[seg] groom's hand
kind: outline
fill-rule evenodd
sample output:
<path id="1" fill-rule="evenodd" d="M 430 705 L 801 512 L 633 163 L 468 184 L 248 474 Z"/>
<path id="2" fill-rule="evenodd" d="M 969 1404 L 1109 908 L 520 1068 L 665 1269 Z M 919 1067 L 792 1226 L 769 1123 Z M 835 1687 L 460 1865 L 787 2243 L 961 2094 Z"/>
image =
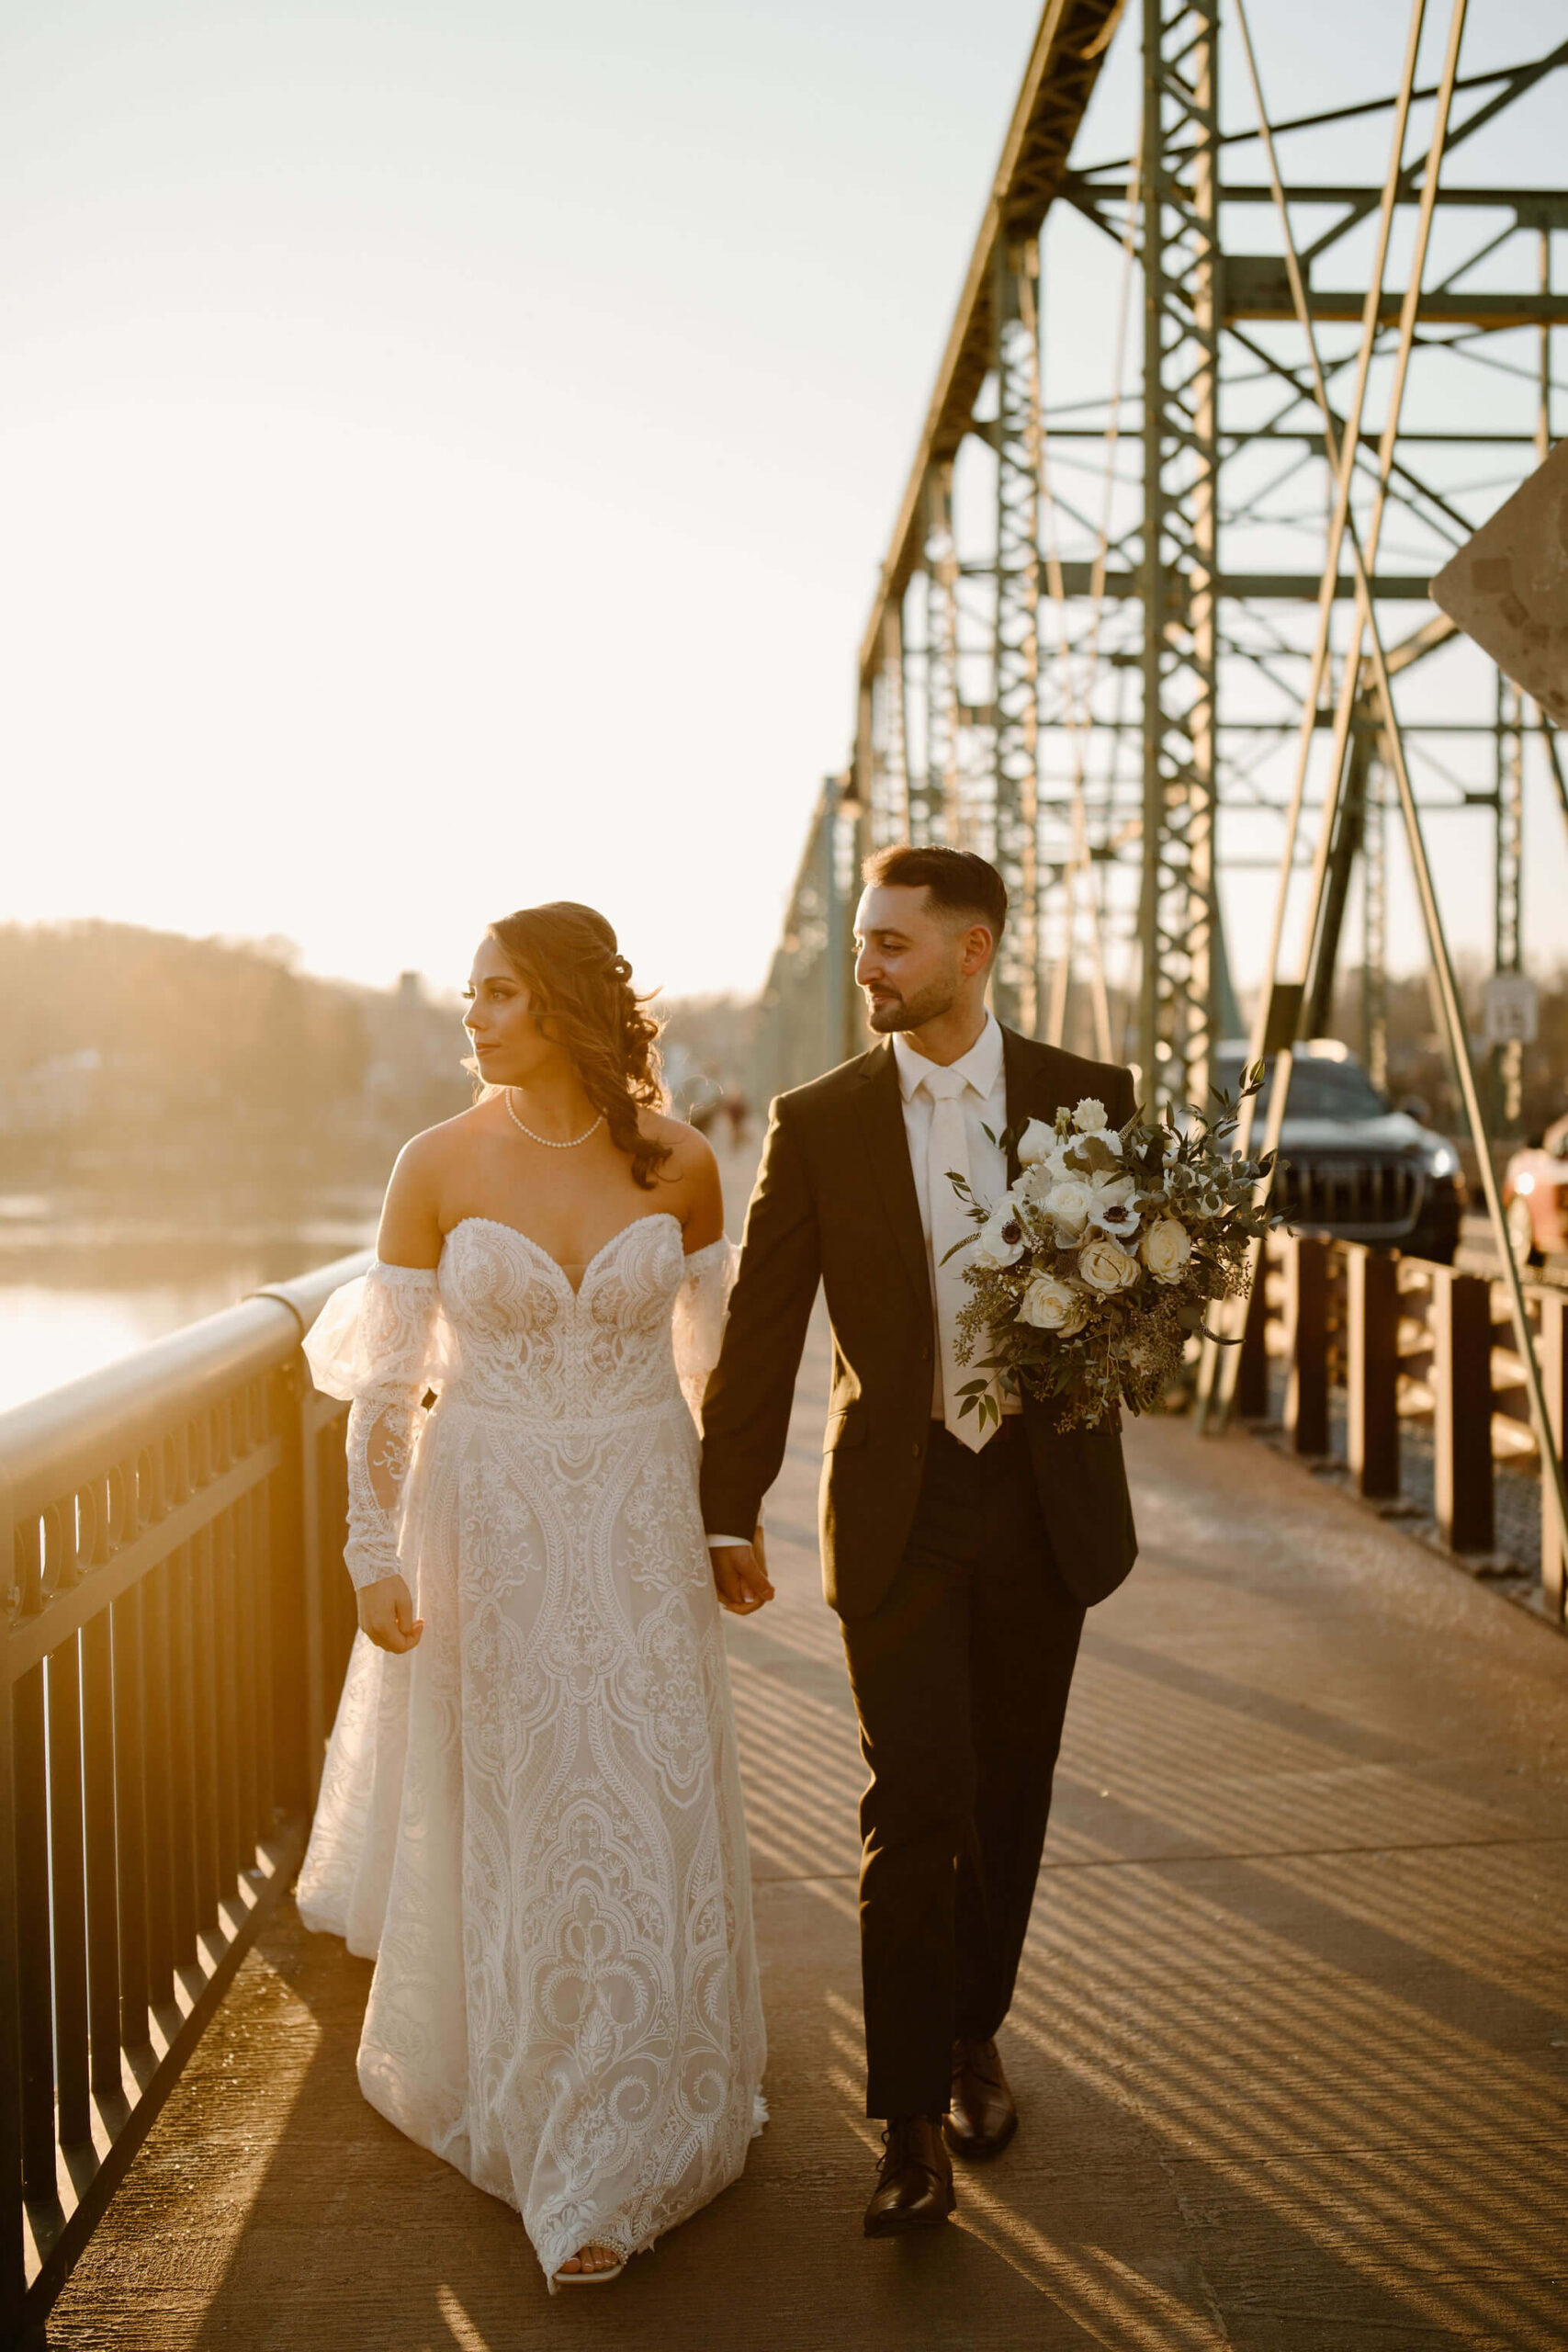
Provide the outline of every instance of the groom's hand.
<path id="1" fill-rule="evenodd" d="M 737 1614 L 752 1613 L 773 1597 L 773 1589 L 763 1566 L 758 1545 L 751 1544 L 709 1547 L 717 1597 L 722 1607 Z"/>

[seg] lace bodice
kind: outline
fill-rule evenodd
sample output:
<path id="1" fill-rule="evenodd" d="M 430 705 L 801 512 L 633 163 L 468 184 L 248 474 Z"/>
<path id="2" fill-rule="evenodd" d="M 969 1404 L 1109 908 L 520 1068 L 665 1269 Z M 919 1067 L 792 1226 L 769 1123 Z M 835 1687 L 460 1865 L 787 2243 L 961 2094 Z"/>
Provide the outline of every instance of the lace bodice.
<path id="1" fill-rule="evenodd" d="M 365 1276 L 335 1292 L 304 1343 L 317 1388 L 353 1402 L 348 1440 L 350 1523 L 345 1560 L 356 1587 L 397 1572 L 400 1505 L 429 1392 L 463 1408 L 597 1430 L 623 1418 L 670 1408 L 682 1396 L 694 1419 L 718 1348 L 737 1251 L 724 1239 L 685 1257 L 677 1218 L 653 1212 L 626 1225 L 589 1261 L 576 1292 L 564 1271 L 536 1241 L 508 1225 L 478 1216 L 464 1218 L 448 1234 L 435 1271 L 377 1262 Z"/>

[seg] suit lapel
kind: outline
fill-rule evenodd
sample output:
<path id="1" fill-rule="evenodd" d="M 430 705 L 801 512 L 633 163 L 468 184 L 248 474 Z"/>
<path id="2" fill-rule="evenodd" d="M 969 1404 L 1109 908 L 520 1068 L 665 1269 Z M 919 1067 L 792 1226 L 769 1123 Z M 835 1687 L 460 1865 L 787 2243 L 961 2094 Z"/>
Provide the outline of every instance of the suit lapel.
<path id="1" fill-rule="evenodd" d="M 922 1304 L 930 1300 L 930 1283 L 926 1247 L 910 1160 L 896 1060 L 889 1043 L 868 1053 L 864 1080 L 856 1101 L 863 1136 L 890 1228 L 915 1294 Z"/>
<path id="2" fill-rule="evenodd" d="M 1050 1125 L 1063 1100 L 1059 1072 L 1059 1057 L 1053 1048 L 1002 1027 L 1004 1072 L 1009 1129 L 1020 1128 L 1031 1118 L 1039 1118 Z M 1010 1148 L 1008 1158 L 1008 1182 L 1015 1181 L 1021 1170 L 1015 1151 Z"/>

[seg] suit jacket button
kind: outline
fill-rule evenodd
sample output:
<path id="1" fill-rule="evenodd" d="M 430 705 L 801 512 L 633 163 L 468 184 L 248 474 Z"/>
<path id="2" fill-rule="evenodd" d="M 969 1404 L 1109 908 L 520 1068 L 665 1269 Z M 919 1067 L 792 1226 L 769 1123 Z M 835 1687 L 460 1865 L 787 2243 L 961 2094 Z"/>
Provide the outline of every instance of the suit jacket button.
<path id="1" fill-rule="evenodd" d="M 918 1459 L 923 1451 L 922 1442 L 917 1440 L 912 1446 L 912 1455 Z"/>

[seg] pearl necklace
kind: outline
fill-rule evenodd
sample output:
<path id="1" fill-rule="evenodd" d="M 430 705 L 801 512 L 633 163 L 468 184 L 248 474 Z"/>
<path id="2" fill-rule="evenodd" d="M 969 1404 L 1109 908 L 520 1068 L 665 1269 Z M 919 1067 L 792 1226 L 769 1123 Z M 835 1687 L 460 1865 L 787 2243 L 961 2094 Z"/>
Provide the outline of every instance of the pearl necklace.
<path id="1" fill-rule="evenodd" d="M 575 1148 L 589 1139 L 603 1124 L 603 1114 L 599 1114 L 588 1128 L 579 1136 L 563 1140 L 551 1139 L 538 1136 L 521 1120 L 513 1106 L 511 1089 L 507 1088 L 504 1093 L 505 1108 L 514 1125 L 532 1141 L 547 1148 L 564 1149 Z"/>

